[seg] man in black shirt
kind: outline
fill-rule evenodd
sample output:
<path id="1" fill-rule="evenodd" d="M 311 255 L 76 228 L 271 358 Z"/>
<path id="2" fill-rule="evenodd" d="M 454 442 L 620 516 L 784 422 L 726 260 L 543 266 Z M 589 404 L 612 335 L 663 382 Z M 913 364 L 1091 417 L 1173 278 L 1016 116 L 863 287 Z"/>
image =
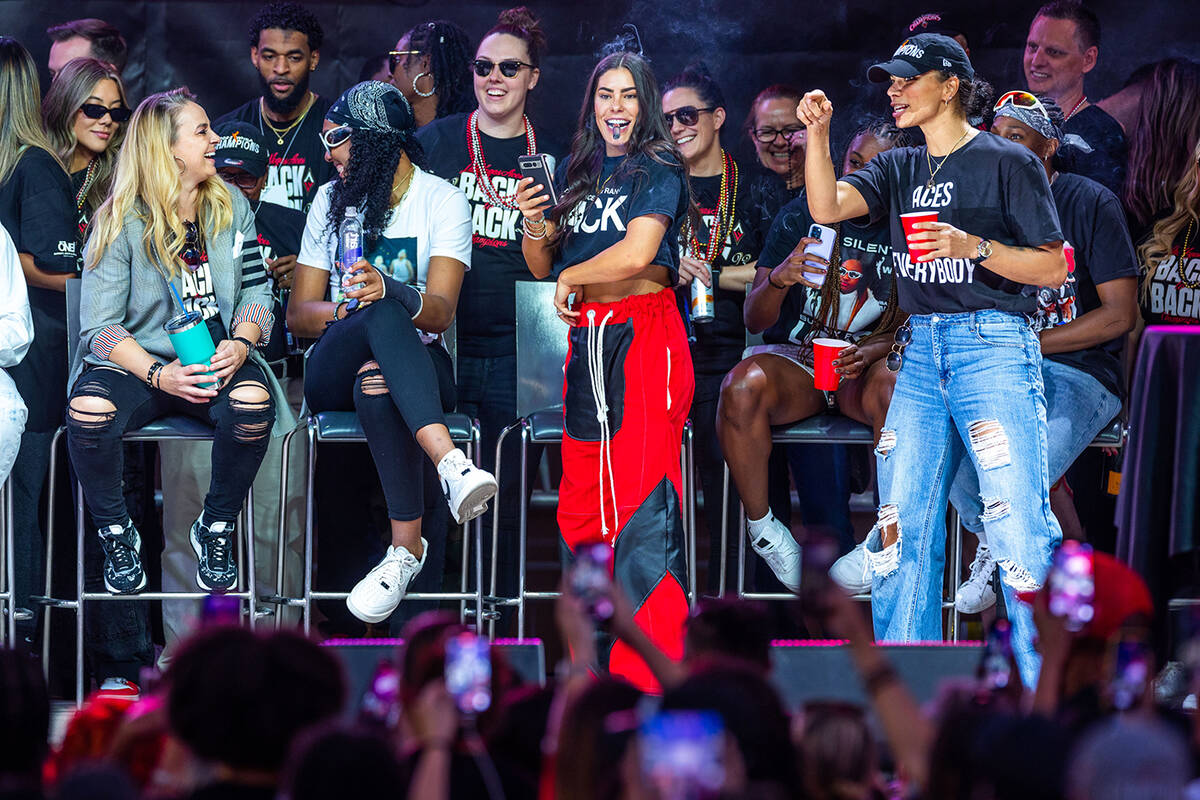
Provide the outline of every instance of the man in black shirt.
<path id="1" fill-rule="evenodd" d="M 333 177 L 333 166 L 324 159 L 324 149 L 319 137 L 324 116 L 332 102 L 308 90 L 310 75 L 318 65 L 323 34 L 320 23 L 310 11 L 291 1 L 266 5 L 251 22 L 248 30 L 251 61 L 259 73 L 263 94 L 218 118 L 217 124 L 233 121 L 251 123 L 263 135 L 268 147 L 267 180 L 260 196 L 263 201 L 307 212 L 318 187 Z"/>
<path id="2" fill-rule="evenodd" d="M 1066 119 L 1063 129 L 1066 139 L 1058 157 L 1062 170 L 1090 177 L 1119 195 L 1124 179 L 1127 145 L 1121 125 L 1099 107 L 1089 103 L 1084 91 L 1084 76 L 1097 64 L 1101 25 L 1094 12 L 1074 0 L 1056 0 L 1041 7 L 1030 26 L 1023 58 L 1024 74 L 1029 91 L 1054 98 L 1064 111 Z"/>

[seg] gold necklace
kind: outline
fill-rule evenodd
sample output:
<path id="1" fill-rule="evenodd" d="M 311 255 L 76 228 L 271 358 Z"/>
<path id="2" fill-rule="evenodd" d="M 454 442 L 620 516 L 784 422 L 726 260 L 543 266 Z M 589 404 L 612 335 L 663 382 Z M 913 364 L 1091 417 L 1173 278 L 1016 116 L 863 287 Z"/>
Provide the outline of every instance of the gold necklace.
<path id="1" fill-rule="evenodd" d="M 1194 291 L 1200 288 L 1200 279 L 1193 281 L 1187 280 L 1184 276 L 1184 262 L 1187 256 L 1190 240 L 1190 236 L 1193 230 L 1194 220 L 1189 220 L 1188 227 L 1185 233 L 1183 247 L 1177 260 L 1176 267 L 1179 277 L 1178 285 Z"/>
<path id="2" fill-rule="evenodd" d="M 260 97 L 260 116 L 263 122 L 270 128 L 277 138 L 277 143 L 280 147 L 284 144 L 284 136 L 303 122 L 314 101 L 314 98 L 310 91 L 304 111 L 292 122 L 283 129 L 276 128 L 269 120 L 265 112 L 264 102 Z"/>
<path id="3" fill-rule="evenodd" d="M 931 173 L 930 177 L 926 183 L 926 189 L 932 188 L 934 179 L 939 171 L 956 149 L 970 133 L 972 129 L 970 127 L 950 149 L 948 153 L 944 156 L 935 169 L 933 165 L 933 160 L 929 153 L 928 145 L 926 151 L 927 163 Z"/>
<path id="4" fill-rule="evenodd" d="M 391 208 L 397 208 L 406 196 L 411 186 L 412 180 L 416 170 L 415 165 L 410 165 L 410 169 L 404 179 L 394 187 L 391 193 L 391 197 L 395 198 L 391 203 Z M 403 186 L 403 191 L 400 190 Z"/>

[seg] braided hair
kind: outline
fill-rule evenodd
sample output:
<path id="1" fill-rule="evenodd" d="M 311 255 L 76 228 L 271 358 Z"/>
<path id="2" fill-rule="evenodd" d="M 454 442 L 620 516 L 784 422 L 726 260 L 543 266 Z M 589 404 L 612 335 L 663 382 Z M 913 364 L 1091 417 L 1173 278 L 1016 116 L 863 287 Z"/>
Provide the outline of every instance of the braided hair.
<path id="1" fill-rule="evenodd" d="M 434 88 L 438 96 L 436 119 L 452 114 L 467 112 L 473 108 L 474 98 L 470 75 L 470 69 L 473 53 L 467 34 L 455 23 L 443 20 L 436 20 L 423 23 L 413 28 L 406 34 L 410 48 L 428 56 L 429 66 Z"/>

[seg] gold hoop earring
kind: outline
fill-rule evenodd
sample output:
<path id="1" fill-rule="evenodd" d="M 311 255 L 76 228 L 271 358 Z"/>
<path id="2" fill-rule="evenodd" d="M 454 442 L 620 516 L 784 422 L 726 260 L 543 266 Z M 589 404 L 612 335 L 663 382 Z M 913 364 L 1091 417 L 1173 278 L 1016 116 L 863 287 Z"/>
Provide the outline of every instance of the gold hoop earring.
<path id="1" fill-rule="evenodd" d="M 177 162 L 178 162 L 181 174 L 186 170 L 186 165 L 182 159 L 174 155 L 173 158 Z"/>
<path id="2" fill-rule="evenodd" d="M 418 80 L 422 77 L 428 75 L 432 78 L 432 73 L 426 72 L 422 72 L 415 76 L 412 82 L 413 91 L 417 96 L 424 97 L 428 97 L 433 96 L 436 92 L 436 84 L 428 93 L 420 91 L 417 85 Z"/>

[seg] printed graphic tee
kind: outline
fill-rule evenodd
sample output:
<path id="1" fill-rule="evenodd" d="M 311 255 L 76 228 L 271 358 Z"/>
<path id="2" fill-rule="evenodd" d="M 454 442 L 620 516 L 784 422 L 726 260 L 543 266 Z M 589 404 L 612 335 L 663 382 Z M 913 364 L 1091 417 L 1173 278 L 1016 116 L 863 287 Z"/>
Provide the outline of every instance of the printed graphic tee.
<path id="1" fill-rule="evenodd" d="M 1200 229 L 1194 227 L 1185 253 L 1183 249 L 1186 226 L 1177 237 L 1168 254 L 1155 265 L 1149 277 L 1148 293 L 1140 295 L 1141 313 L 1147 325 L 1200 325 L 1200 246 L 1195 242 L 1200 236 Z"/>
<path id="2" fill-rule="evenodd" d="M 325 160 L 325 150 L 319 136 L 325 115 L 332 103 L 329 99 L 317 96 L 302 122 L 283 136 L 284 143 L 279 146 L 277 136 L 262 118 L 260 98 L 256 98 L 218 118 L 213 126 L 232 121 L 240 121 L 253 125 L 261 132 L 268 148 L 268 167 L 267 180 L 260 197 L 262 201 L 288 207 L 305 213 L 309 210 L 318 188 L 335 176 L 334 166 Z"/>
<path id="3" fill-rule="evenodd" d="M 946 222 L 963 231 L 1004 245 L 1037 246 L 1064 240 L 1043 164 L 1027 148 L 982 131 L 946 157 L 932 182 L 926 146 L 891 149 L 878 155 L 861 169 L 840 179 L 855 187 L 866 201 L 871 221 L 890 220 L 893 268 L 897 276 L 900 308 L 910 314 L 957 313 L 988 309 L 1031 315 L 1036 308 L 1036 288 L 1007 280 L 968 258 L 940 258 L 919 264 L 910 257 L 899 215 L 916 211 L 937 211 L 939 222 Z"/>
<path id="4" fill-rule="evenodd" d="M 801 346 L 801 354 L 811 361 L 811 340 L 820 337 L 837 338 L 857 343 L 873 331 L 891 300 L 892 281 L 891 232 L 885 221 L 865 226 L 864 220 L 842 222 L 838 227 L 838 270 L 827 272 L 827 280 L 839 281 L 838 310 L 836 320 L 829 320 L 827 310 L 820 309 L 820 291 L 797 284 L 790 287 L 782 303 L 778 320 L 763 332 L 763 341 L 769 344 L 795 344 Z M 805 194 L 785 205 L 772 224 L 757 267 L 772 269 L 785 261 L 803 237 L 808 236 L 813 223 Z"/>
<path id="5" fill-rule="evenodd" d="M 255 211 L 255 223 L 258 243 L 261 249 L 264 265 L 269 260 L 291 255 L 298 255 L 306 219 L 304 214 L 293 209 L 260 201 Z M 274 289 L 274 326 L 267 345 L 263 350 L 263 356 L 270 362 L 286 356 L 289 346 L 289 335 L 286 329 L 286 293 Z"/>
<path id="6" fill-rule="evenodd" d="M 493 205 L 488 202 L 472 164 L 467 141 L 467 113 L 436 119 L 419 130 L 417 137 L 425 151 L 428 171 L 458 187 L 469 202 L 471 210 L 472 244 L 471 270 L 467 274 L 459 297 L 457 343 L 459 353 L 467 356 L 486 357 L 515 354 L 515 281 L 533 280 L 521 251 L 522 215 L 518 209 Z M 526 135 L 501 140 L 480 132 L 479 136 L 490 183 L 501 198 L 513 198 L 521 176 L 517 159 L 528 153 Z"/>
<path id="7" fill-rule="evenodd" d="M 382 273 L 424 291 L 430 258 L 440 256 L 452 258 L 471 268 L 471 209 L 463 193 L 449 183 L 414 166 L 415 171 L 408 191 L 397 207 L 393 208 L 383 232 L 374 241 L 364 236 L 364 258 Z M 338 244 L 336 228 L 328 223 L 332 182 L 321 186 L 306 219 L 298 262 L 330 272 L 329 300 L 341 303 L 345 297 L 339 270 L 335 268 Z M 428 343 L 438 337 L 422 333 L 422 340 Z"/>

